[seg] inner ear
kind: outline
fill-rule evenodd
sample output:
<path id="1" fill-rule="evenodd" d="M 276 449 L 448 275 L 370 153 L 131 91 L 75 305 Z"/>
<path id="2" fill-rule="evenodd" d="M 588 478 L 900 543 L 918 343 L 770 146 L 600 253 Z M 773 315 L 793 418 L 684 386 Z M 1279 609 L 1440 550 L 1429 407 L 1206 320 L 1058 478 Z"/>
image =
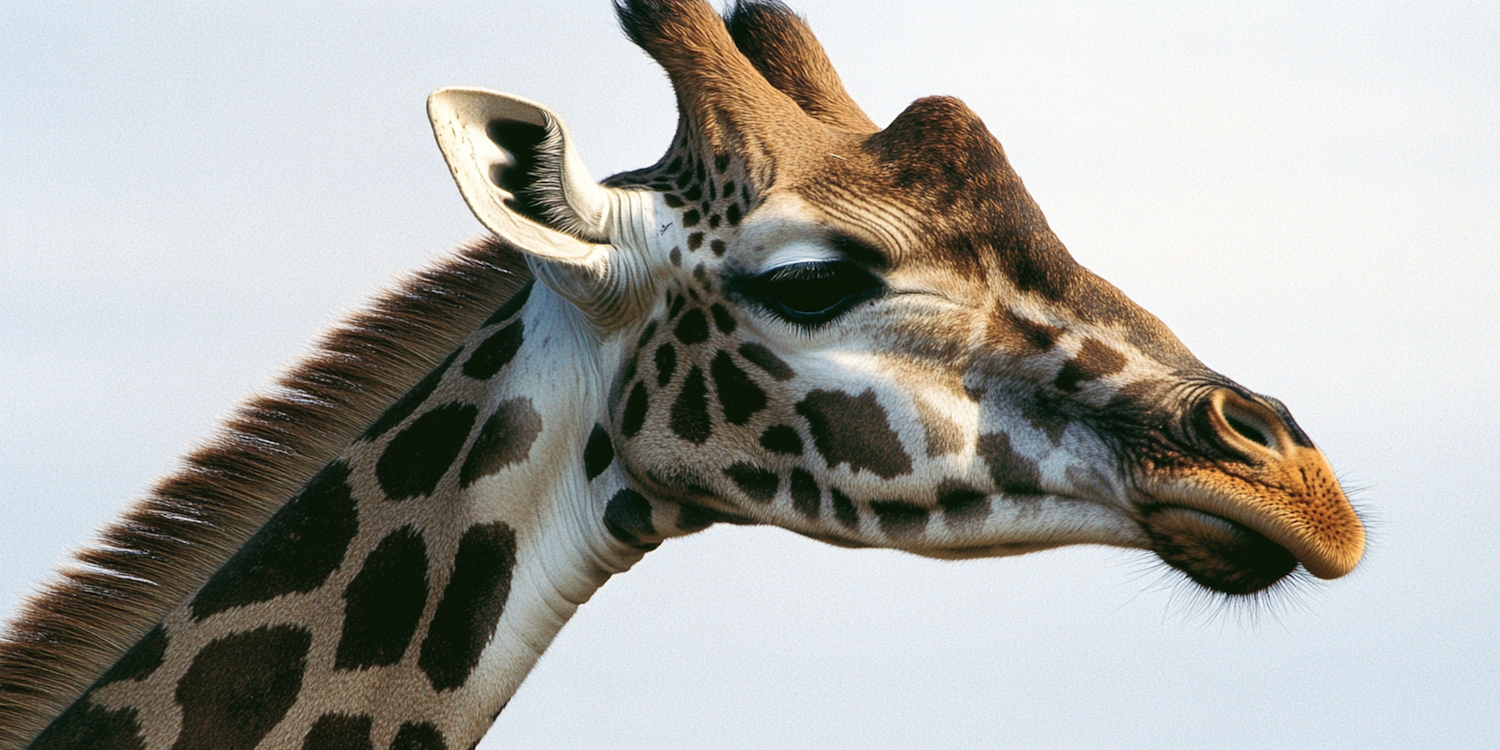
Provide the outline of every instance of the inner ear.
<path id="1" fill-rule="evenodd" d="M 546 127 L 521 120 L 493 119 L 486 124 L 485 132 L 490 141 L 497 146 L 505 158 L 496 160 L 489 170 L 489 180 L 511 197 L 502 199 L 507 207 L 526 218 L 544 225 L 550 225 L 541 191 L 537 189 L 537 181 L 541 175 L 539 167 L 539 154 L 547 135 Z"/>
<path id="2" fill-rule="evenodd" d="M 453 87 L 437 90 L 428 99 L 428 111 L 435 137 L 463 198 L 477 217 L 492 232 L 530 254 L 569 263 L 602 263 L 611 225 L 612 192 L 595 184 L 572 147 L 562 120 L 541 105 L 515 96 L 482 89 Z"/>

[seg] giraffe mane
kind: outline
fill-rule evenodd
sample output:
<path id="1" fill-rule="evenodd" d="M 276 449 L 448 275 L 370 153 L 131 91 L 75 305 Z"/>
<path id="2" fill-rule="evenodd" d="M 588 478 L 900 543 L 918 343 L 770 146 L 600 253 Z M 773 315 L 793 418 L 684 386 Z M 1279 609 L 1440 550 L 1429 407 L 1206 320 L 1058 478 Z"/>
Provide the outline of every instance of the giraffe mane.
<path id="1" fill-rule="evenodd" d="M 40 731 L 88 688 L 96 678 L 175 606 L 188 597 L 266 522 L 303 484 L 532 277 L 521 253 L 501 240 L 489 237 L 469 244 L 387 286 L 368 303 L 320 335 L 306 352 L 277 378 L 267 393 L 252 395 L 232 410 L 203 444 L 183 458 L 180 468 L 157 482 L 57 570 L 50 581 L 19 607 L 0 637 L 0 746 L 18 746 Z"/>

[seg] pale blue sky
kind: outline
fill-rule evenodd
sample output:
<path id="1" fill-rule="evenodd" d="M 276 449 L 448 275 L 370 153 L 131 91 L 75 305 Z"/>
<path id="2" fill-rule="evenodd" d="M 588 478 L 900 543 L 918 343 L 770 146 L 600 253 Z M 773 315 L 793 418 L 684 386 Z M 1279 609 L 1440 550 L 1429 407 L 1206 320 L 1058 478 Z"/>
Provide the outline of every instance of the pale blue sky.
<path id="1" fill-rule="evenodd" d="M 801 1 L 853 94 L 880 123 L 922 94 L 957 94 L 984 117 L 1072 254 L 1159 316 L 1211 367 L 1286 401 L 1373 518 L 1370 554 L 1356 574 L 1273 603 L 1257 620 L 1203 610 L 1143 556 L 1105 549 L 1075 549 L 1001 560 L 941 563 L 888 552 L 838 550 L 778 530 L 718 529 L 664 546 L 581 609 L 481 747 L 1416 747 L 1500 746 L 1500 477 L 1500 406 L 1494 392 L 1500 360 L 1500 7 L 1493 3 L 916 3 Z M 480 231 L 453 187 L 424 119 L 424 96 L 439 85 L 490 86 L 544 102 L 564 116 L 596 176 L 653 162 L 670 138 L 675 116 L 664 76 L 617 32 L 605 0 L 484 4 L 0 4 L 0 571 L 0 611 L 8 611 L 53 562 L 147 483 L 318 330 L 395 274 Z"/>

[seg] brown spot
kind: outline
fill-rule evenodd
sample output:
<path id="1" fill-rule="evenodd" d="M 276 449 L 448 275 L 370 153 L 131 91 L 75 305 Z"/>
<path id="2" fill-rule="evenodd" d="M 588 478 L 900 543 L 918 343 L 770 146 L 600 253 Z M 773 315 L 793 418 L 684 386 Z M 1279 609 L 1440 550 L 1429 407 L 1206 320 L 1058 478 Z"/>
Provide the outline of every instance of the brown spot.
<path id="1" fill-rule="evenodd" d="M 939 504 L 943 511 L 946 522 L 951 527 L 961 529 L 977 529 L 992 512 L 985 494 L 967 486 L 951 482 L 946 482 L 938 488 Z"/>
<path id="2" fill-rule="evenodd" d="M 479 661 L 483 649 L 493 637 L 510 593 L 512 574 L 516 561 L 516 537 L 512 527 L 502 522 L 472 525 L 462 537 L 443 596 L 435 611 L 421 648 L 418 665 L 428 677 L 434 690 L 440 692 L 456 689 L 464 685 Z"/>
<path id="3" fill-rule="evenodd" d="M 328 713 L 320 717 L 313 725 L 304 739 L 301 750 L 373 750 L 371 731 L 373 727 L 373 718 L 368 715 L 355 715 L 336 713 Z"/>
<path id="4" fill-rule="evenodd" d="M 531 399 L 522 397 L 503 402 L 482 426 L 460 471 L 460 485 L 465 488 L 479 479 L 496 473 L 508 466 L 526 460 L 543 426 L 541 415 L 532 407 Z"/>
<path id="5" fill-rule="evenodd" d="M 868 389 L 856 397 L 839 391 L 812 390 L 794 409 L 807 420 L 815 446 L 830 469 L 847 462 L 852 472 L 867 470 L 884 479 L 911 473 L 912 465 L 899 436 L 890 425 L 885 409 L 880 405 L 873 389 Z"/>
<path id="6" fill-rule="evenodd" d="M 1015 451 L 1007 433 L 994 433 L 980 436 L 976 451 L 987 463 L 997 489 L 1005 494 L 1018 495 L 1034 495 L 1043 494 L 1040 484 L 1040 470 L 1036 463 Z"/>
<path id="7" fill-rule="evenodd" d="M 725 469 L 724 473 L 747 495 L 753 500 L 760 503 L 767 503 L 773 500 L 779 488 L 780 476 L 773 471 L 746 463 L 737 463 Z"/>
<path id="8" fill-rule="evenodd" d="M 738 350 L 741 356 L 779 381 L 786 381 L 796 376 L 795 372 L 771 350 L 762 345 L 751 342 L 742 345 Z"/>
<path id="9" fill-rule="evenodd" d="M 1050 441 L 1055 445 L 1060 444 L 1061 438 L 1072 420 L 1058 402 L 1062 397 L 1038 391 L 1033 398 L 1023 400 L 1020 404 L 1021 414 L 1032 426 L 1046 434 Z"/>
<path id="10" fill-rule="evenodd" d="M 1054 382 L 1057 388 L 1065 392 L 1076 392 L 1080 383 L 1104 377 L 1123 370 L 1126 362 L 1125 355 L 1094 339 L 1087 339 L 1074 357 L 1067 362 L 1059 372 Z"/>
<path id="11" fill-rule="evenodd" d="M 295 702 L 301 688 L 312 636 L 309 630 L 283 625 L 234 634 L 212 642 L 200 651 L 176 686 L 175 697 L 182 710 L 181 730 L 173 750 L 251 750 L 278 724 Z"/>
<path id="12" fill-rule="evenodd" d="M 872 501 L 868 504 L 876 515 L 880 529 L 889 537 L 900 539 L 908 539 L 922 534 L 926 529 L 930 516 L 929 510 L 914 504 L 902 501 Z"/>
<path id="13" fill-rule="evenodd" d="M 850 530 L 855 529 L 858 523 L 858 512 L 852 500 L 837 488 L 830 487 L 830 495 L 832 502 L 835 516 L 840 523 Z"/>
<path id="14" fill-rule="evenodd" d="M 987 344 L 1000 348 L 1008 354 L 1024 356 L 1046 352 L 1054 346 L 1057 340 L 1065 331 L 1061 328 L 1029 320 L 1008 307 L 1004 308 L 989 320 L 987 331 Z"/>

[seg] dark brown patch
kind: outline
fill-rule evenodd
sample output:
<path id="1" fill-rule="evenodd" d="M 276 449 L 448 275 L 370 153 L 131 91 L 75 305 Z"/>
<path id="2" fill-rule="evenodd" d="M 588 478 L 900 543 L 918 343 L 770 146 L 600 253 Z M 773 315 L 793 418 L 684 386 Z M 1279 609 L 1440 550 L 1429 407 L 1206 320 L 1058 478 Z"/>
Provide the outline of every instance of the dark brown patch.
<path id="1" fill-rule="evenodd" d="M 499 308 L 484 322 L 482 327 L 497 324 L 509 319 L 519 312 L 527 302 L 535 284 L 534 280 L 528 282 Z"/>
<path id="2" fill-rule="evenodd" d="M 767 503 L 773 500 L 779 488 L 779 474 L 764 468 L 744 463 L 737 463 L 725 469 L 724 473 L 752 500 L 762 503 Z"/>
<path id="3" fill-rule="evenodd" d="M 885 410 L 879 403 L 874 390 L 870 388 L 857 397 L 838 391 L 814 390 L 795 406 L 796 411 L 807 420 L 815 446 L 831 469 L 848 462 L 851 472 L 866 470 L 886 480 L 912 472 L 911 461 L 895 431 L 890 426 Z"/>
<path id="4" fill-rule="evenodd" d="M 821 505 L 821 491 L 813 476 L 805 470 L 798 468 L 791 471 L 789 481 L 789 488 L 794 508 L 810 519 L 815 519 L 820 515 Z"/>
<path id="5" fill-rule="evenodd" d="M 998 311 L 995 317 L 988 322 L 988 344 L 1001 348 L 1009 355 L 1024 356 L 1046 352 L 1052 348 L 1065 329 L 1029 320 L 1006 306 Z"/>
<path id="6" fill-rule="evenodd" d="M 149 677 L 162 664 L 169 642 L 164 626 L 158 625 L 150 631 L 113 666 L 101 676 L 94 689 L 116 682 L 125 681 L 140 681 Z"/>
<path id="7" fill-rule="evenodd" d="M 658 320 L 652 320 L 646 326 L 638 338 L 636 345 L 637 350 L 643 348 L 655 335 L 659 326 Z"/>
<path id="8" fill-rule="evenodd" d="M 930 516 L 928 509 L 904 501 L 872 501 L 868 504 L 876 515 L 881 530 L 888 536 L 898 539 L 907 539 L 921 534 L 926 529 Z"/>
<path id="9" fill-rule="evenodd" d="M 723 306 L 719 304 L 712 304 L 710 309 L 715 325 L 723 334 L 727 335 L 732 334 L 736 327 L 736 321 L 732 314 Z"/>
<path id="10" fill-rule="evenodd" d="M 376 463 L 375 474 L 388 500 L 397 501 L 431 494 L 459 456 L 478 416 L 478 409 L 472 405 L 460 403 L 448 403 L 433 409 L 415 419 L 386 445 Z"/>
<path id="11" fill-rule="evenodd" d="M 407 722 L 402 724 L 390 746 L 390 750 L 448 750 L 444 737 L 435 725 L 427 722 Z"/>
<path id="12" fill-rule="evenodd" d="M 855 529 L 858 523 L 858 513 L 851 499 L 837 488 L 829 487 L 835 517 L 842 525 L 851 530 Z"/>
<path id="13" fill-rule="evenodd" d="M 654 359 L 657 370 L 657 381 L 659 387 L 664 387 L 669 383 L 674 372 L 677 360 L 675 348 L 669 344 L 664 344 L 655 351 Z"/>
<path id="14" fill-rule="evenodd" d="M 612 443 L 607 432 L 602 425 L 596 424 L 592 431 L 585 447 L 584 456 L 585 471 L 587 479 L 591 481 L 604 472 L 613 461 L 614 453 Z"/>
<path id="15" fill-rule="evenodd" d="M 320 587 L 342 562 L 348 545 L 358 531 L 358 513 L 348 481 L 349 466 L 341 460 L 331 463 L 315 476 L 198 591 L 191 604 L 194 619 L 200 621 L 217 613 L 291 593 L 305 593 Z"/>
<path id="16" fill-rule="evenodd" d="M 980 436 L 977 446 L 977 453 L 989 466 L 992 479 L 1000 492 L 1011 495 L 1038 495 L 1043 493 L 1040 483 L 1040 472 L 1037 464 L 1014 450 L 1009 435 L 1005 433 L 994 433 Z"/>
<path id="17" fill-rule="evenodd" d="M 429 592 L 427 549 L 422 535 L 413 526 L 405 526 L 388 534 L 367 557 L 359 572 L 345 589 L 343 597 L 345 601 L 343 627 L 335 658 L 335 668 L 341 670 L 357 670 L 396 664 L 406 652 L 416 632 Z"/>
<path id="18" fill-rule="evenodd" d="M 621 431 L 624 437 L 631 438 L 638 434 L 642 427 L 647 416 L 648 402 L 647 394 L 643 383 L 637 382 L 632 389 L 623 410 L 621 420 Z"/>
<path id="19" fill-rule="evenodd" d="M 1104 377 L 1121 371 L 1126 363 L 1125 355 L 1094 339 L 1086 339 L 1075 356 L 1066 362 L 1059 372 L 1054 382 L 1057 388 L 1068 393 L 1077 391 L 1081 383 Z"/>
<path id="20" fill-rule="evenodd" d="M 1071 422 L 1071 418 L 1060 401 L 1061 397 L 1041 391 L 1036 391 L 1032 398 L 1023 399 L 1019 405 L 1022 417 L 1032 426 L 1046 434 L 1049 440 L 1055 445 L 1059 445 L 1063 435 Z"/>
<path id="21" fill-rule="evenodd" d="M 737 351 L 742 357 L 779 381 L 786 381 L 795 377 L 795 372 L 770 349 L 762 345 L 752 342 L 742 344 Z"/>
<path id="22" fill-rule="evenodd" d="M 745 425 L 756 412 L 765 408 L 767 401 L 765 394 L 745 372 L 735 365 L 730 355 L 721 349 L 716 355 L 710 366 L 710 372 L 718 399 L 722 407 L 725 421 L 733 425 Z"/>
<path id="23" fill-rule="evenodd" d="M 603 518 L 607 530 L 619 541 L 634 548 L 646 550 L 655 549 L 660 543 L 642 541 L 657 535 L 651 518 L 652 510 L 650 502 L 641 494 L 628 488 L 618 490 L 607 503 Z"/>
<path id="24" fill-rule="evenodd" d="M 689 442 L 701 445 L 710 437 L 712 430 L 707 405 L 707 386 L 702 370 L 695 366 L 690 369 L 683 381 L 681 389 L 671 408 L 669 426 L 676 435 Z"/>
<path id="25" fill-rule="evenodd" d="M 125 708 L 113 711 L 92 703 L 85 696 L 68 708 L 28 746 L 28 750 L 146 750 L 144 739 L 140 736 L 137 709 Z"/>
<path id="26" fill-rule="evenodd" d="M 373 750 L 371 731 L 373 727 L 373 718 L 367 715 L 354 715 L 339 713 L 328 713 L 319 717 L 311 727 L 302 744 L 302 750 Z"/>
<path id="27" fill-rule="evenodd" d="M 301 688 L 312 636 L 306 629 L 283 625 L 234 634 L 211 642 L 199 652 L 176 686 L 175 697 L 182 710 L 181 731 L 173 750 L 252 750 L 282 719 L 295 702 Z"/>
<path id="28" fill-rule="evenodd" d="M 802 455 L 804 447 L 800 437 L 794 428 L 787 425 L 776 425 L 766 429 L 762 434 L 760 440 L 761 445 L 767 450 L 777 454 L 796 456 Z"/>
<path id="29" fill-rule="evenodd" d="M 418 665 L 428 677 L 435 691 L 442 692 L 462 687 L 477 664 L 485 646 L 493 636 L 510 593 L 512 572 L 516 561 L 516 537 L 511 527 L 502 522 L 471 526 L 463 535 L 453 565 L 453 570 L 422 645 Z"/>
<path id="30" fill-rule="evenodd" d="M 690 345 L 701 343 L 707 340 L 709 336 L 709 331 L 706 317 L 701 309 L 693 309 L 684 314 L 675 329 L 676 336 L 683 344 Z"/>
<path id="31" fill-rule="evenodd" d="M 991 514 L 991 507 L 984 493 L 963 485 L 953 485 L 945 483 L 938 491 L 938 503 L 944 514 L 944 519 L 950 527 L 969 529 L 978 527 Z"/>
<path id="32" fill-rule="evenodd" d="M 502 402 L 482 426 L 460 470 L 460 485 L 465 488 L 479 479 L 496 473 L 508 466 L 527 460 L 530 450 L 543 428 L 541 416 L 534 408 L 530 398 L 521 397 Z"/>
<path id="33" fill-rule="evenodd" d="M 493 334 L 477 347 L 463 365 L 462 370 L 465 375 L 476 380 L 489 380 L 515 357 L 524 342 L 524 321 L 516 320 Z"/>
<path id="34" fill-rule="evenodd" d="M 446 372 L 462 351 L 462 346 L 453 351 L 436 367 L 425 376 L 374 422 L 363 435 L 361 439 L 368 441 L 374 440 L 412 415 L 436 389 Z"/>

